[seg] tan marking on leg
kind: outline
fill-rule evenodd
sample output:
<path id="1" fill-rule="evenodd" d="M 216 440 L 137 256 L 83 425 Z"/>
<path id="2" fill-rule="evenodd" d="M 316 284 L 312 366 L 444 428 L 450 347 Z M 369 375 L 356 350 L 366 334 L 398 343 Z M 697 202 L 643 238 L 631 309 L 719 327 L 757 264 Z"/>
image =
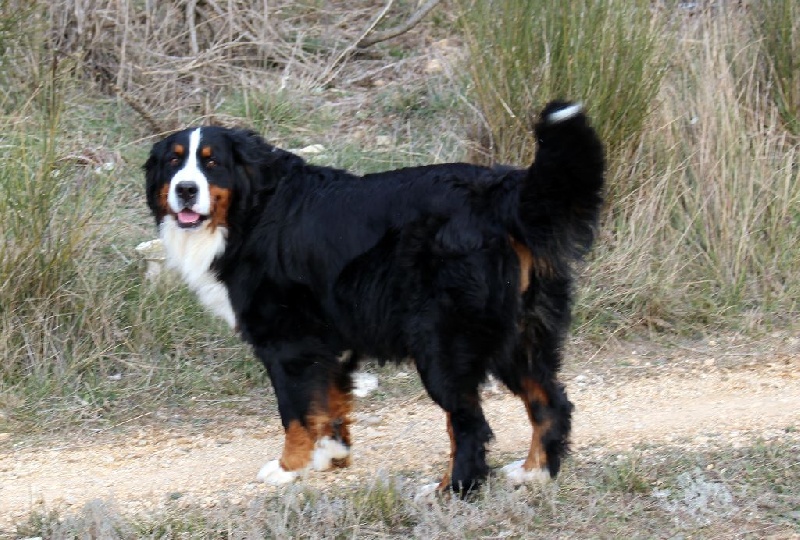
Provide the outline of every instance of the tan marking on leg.
<path id="1" fill-rule="evenodd" d="M 227 226 L 227 220 L 231 199 L 231 190 L 212 185 L 209 188 L 211 203 L 210 225 L 212 232 L 218 226 Z"/>
<path id="2" fill-rule="evenodd" d="M 449 489 L 451 482 L 453 468 L 456 451 L 456 442 L 451 420 L 451 414 L 446 412 L 447 422 L 447 430 L 450 442 L 450 456 L 447 469 L 437 489 L 439 491 L 445 491 Z"/>
<path id="3" fill-rule="evenodd" d="M 326 437 L 341 438 L 344 443 L 350 445 L 350 435 L 349 426 L 351 421 L 349 417 L 352 410 L 352 394 L 343 392 L 332 384 L 328 390 L 324 405 L 317 405 L 313 407 L 313 413 L 309 415 L 308 422 L 309 429 L 316 438 Z"/>
<path id="4" fill-rule="evenodd" d="M 334 439 L 339 438 L 348 448 L 351 444 L 350 424 L 351 422 L 350 416 L 353 406 L 353 399 L 352 392 L 344 392 L 334 385 L 330 385 L 328 395 L 328 414 L 330 418 L 328 424 L 331 429 L 331 435 Z M 334 459 L 331 464 L 336 467 L 347 467 L 350 463 L 350 456 L 343 459 Z"/>
<path id="5" fill-rule="evenodd" d="M 292 420 L 289 424 L 285 431 L 285 442 L 282 455 L 279 462 L 282 468 L 286 471 L 297 471 L 306 467 L 310 461 L 311 457 L 311 453 L 314 447 L 315 441 L 307 429 L 297 420 Z"/>
<path id="6" fill-rule="evenodd" d="M 329 387 L 324 405 L 313 407 L 314 412 L 309 415 L 307 423 L 309 430 L 315 441 L 327 436 L 332 439 L 339 440 L 348 447 L 351 445 L 350 425 L 351 421 L 350 416 L 353 406 L 352 392 L 344 392 L 332 383 Z M 342 459 L 334 459 L 331 464 L 336 467 L 345 467 L 350 465 L 350 457 Z"/>
<path id="7" fill-rule="evenodd" d="M 533 434 L 532 432 L 531 444 L 528 455 L 522 468 L 528 471 L 535 469 L 547 469 L 547 458 L 545 449 L 542 440 L 542 435 L 549 430 L 549 423 L 538 424 L 532 421 Z"/>
<path id="8" fill-rule="evenodd" d="M 531 379 L 527 378 L 520 381 L 524 392 L 523 397 L 527 398 L 529 401 L 533 401 L 545 405 L 549 405 L 549 399 L 541 384 Z"/>
<path id="9" fill-rule="evenodd" d="M 550 422 L 539 423 L 534 419 L 532 410 L 531 403 L 536 403 L 545 406 L 549 404 L 548 396 L 540 384 L 530 379 L 523 379 L 522 384 L 523 390 L 523 394 L 520 396 L 525 404 L 532 427 L 532 432 L 531 443 L 528 455 L 523 465 L 523 469 L 527 471 L 534 469 L 543 469 L 547 468 L 547 457 L 543 442 L 543 437 L 550 427 Z"/>
<path id="10" fill-rule="evenodd" d="M 525 245 L 511 237 L 510 238 L 510 243 L 517 256 L 520 268 L 520 292 L 525 292 L 528 288 L 530 284 L 530 273 L 534 260 L 532 253 Z"/>
<path id="11" fill-rule="evenodd" d="M 535 272 L 535 275 L 544 278 L 550 278 L 555 276 L 556 272 L 548 259 L 543 257 L 535 257 L 529 248 L 512 237 L 509 237 L 510 243 L 516 254 L 520 265 L 520 292 L 524 293 L 530 285 L 531 272 Z"/>

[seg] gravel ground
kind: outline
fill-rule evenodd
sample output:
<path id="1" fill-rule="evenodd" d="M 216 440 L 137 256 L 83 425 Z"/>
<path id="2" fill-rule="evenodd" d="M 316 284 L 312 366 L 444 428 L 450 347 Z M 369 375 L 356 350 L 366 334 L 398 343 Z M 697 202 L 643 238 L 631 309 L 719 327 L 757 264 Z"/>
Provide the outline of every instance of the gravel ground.
<path id="1" fill-rule="evenodd" d="M 0 442 L 0 531 L 36 508 L 69 509 L 96 498 L 115 501 L 123 511 L 137 512 L 155 510 L 169 500 L 212 505 L 222 497 L 234 503 L 276 488 L 257 483 L 254 477 L 263 463 L 280 455 L 283 437 L 277 413 L 264 397 L 254 396 L 233 402 L 155 413 L 104 433 L 52 436 L 27 439 L 5 434 Z M 800 438 L 800 344 L 793 337 L 770 344 L 743 344 L 735 339 L 719 342 L 710 340 L 693 347 L 660 346 L 646 343 L 618 345 L 586 359 L 571 362 L 563 377 L 576 408 L 572 445 L 576 455 L 606 456 L 642 445 L 688 446 L 697 450 L 743 445 L 757 437 L 766 440 Z M 301 480 L 321 489 L 333 483 L 352 483 L 373 477 L 380 472 L 405 475 L 422 483 L 437 481 L 446 463 L 449 448 L 444 415 L 421 391 L 402 399 L 379 400 L 372 396 L 360 400 L 355 414 L 353 460 L 350 468 L 322 473 L 312 471 Z M 491 446 L 490 462 L 496 466 L 525 456 L 531 431 L 521 402 L 494 384 L 484 390 L 485 410 L 496 437 Z M 382 386 L 415 374 L 395 371 L 383 375 Z"/>

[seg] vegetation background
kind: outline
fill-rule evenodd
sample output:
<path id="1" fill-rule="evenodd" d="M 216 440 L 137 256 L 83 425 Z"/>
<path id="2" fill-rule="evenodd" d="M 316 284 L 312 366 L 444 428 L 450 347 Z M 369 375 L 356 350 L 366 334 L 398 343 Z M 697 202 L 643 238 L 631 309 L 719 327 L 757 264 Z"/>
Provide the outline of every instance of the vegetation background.
<path id="1" fill-rule="evenodd" d="M 198 395 L 240 395 L 264 384 L 263 372 L 233 335 L 205 315 L 188 292 L 170 282 L 146 283 L 134 246 L 156 234 L 143 202 L 141 166 L 154 139 L 180 126 L 213 123 L 251 126 L 284 148 L 324 147 L 308 160 L 364 172 L 414 164 L 460 160 L 527 164 L 533 155 L 532 114 L 553 96 L 582 100 L 609 147 L 608 201 L 596 250 L 582 273 L 574 333 L 595 344 L 635 337 L 666 341 L 724 332 L 758 336 L 776 329 L 794 329 L 800 295 L 797 239 L 800 235 L 800 6 L 793 0 L 671 2 L 662 0 L 547 2 L 534 1 L 444 0 L 407 33 L 365 47 L 365 40 L 404 23 L 423 3 L 414 1 L 100 0 L 0 1 L 0 431 L 21 435 L 103 427 L 130 420 L 154 408 L 185 404 Z M 403 530 L 414 517 L 392 517 L 373 515 L 391 531 Z M 395 504 L 393 488 L 384 489 L 375 504 Z"/>

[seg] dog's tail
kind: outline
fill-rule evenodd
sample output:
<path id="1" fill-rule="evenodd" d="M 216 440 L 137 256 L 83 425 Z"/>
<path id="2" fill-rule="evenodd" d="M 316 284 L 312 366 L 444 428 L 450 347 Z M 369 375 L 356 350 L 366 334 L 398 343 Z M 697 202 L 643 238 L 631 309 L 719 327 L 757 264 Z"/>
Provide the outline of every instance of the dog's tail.
<path id="1" fill-rule="evenodd" d="M 571 260 L 579 259 L 589 251 L 593 242 L 603 197 L 605 164 L 603 144 L 585 116 L 581 104 L 553 101 L 544 108 L 535 127 L 538 146 L 533 164 L 530 168 L 521 190 L 517 218 L 523 242 L 544 271 L 560 273 Z"/>

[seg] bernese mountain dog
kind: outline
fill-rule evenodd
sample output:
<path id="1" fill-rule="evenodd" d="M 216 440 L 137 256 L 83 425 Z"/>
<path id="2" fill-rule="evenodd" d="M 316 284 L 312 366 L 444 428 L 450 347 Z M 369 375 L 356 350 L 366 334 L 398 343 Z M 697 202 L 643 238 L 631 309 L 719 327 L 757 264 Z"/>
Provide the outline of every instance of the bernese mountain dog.
<path id="1" fill-rule="evenodd" d="M 362 176 L 312 163 L 270 144 L 251 130 L 199 126 L 174 133 L 154 144 L 145 165 L 147 202 L 157 224 L 169 267 L 176 269 L 203 304 L 237 331 L 264 364 L 274 388 L 285 435 L 283 454 L 260 469 L 259 479 L 274 484 L 292 481 L 305 469 L 323 470 L 348 464 L 351 446 L 352 372 L 362 356 L 388 360 L 411 359 L 429 395 L 445 411 L 451 454 L 439 488 L 465 493 L 487 478 L 486 446 L 493 435 L 482 410 L 479 386 L 492 373 L 523 402 L 533 430 L 527 457 L 502 468 L 515 483 L 556 476 L 567 451 L 573 407 L 557 377 L 570 320 L 575 264 L 591 249 L 603 197 L 605 150 L 579 104 L 553 101 L 544 108 L 535 126 L 537 145 L 534 163 L 528 168 L 454 163 L 412 167 Z"/>

